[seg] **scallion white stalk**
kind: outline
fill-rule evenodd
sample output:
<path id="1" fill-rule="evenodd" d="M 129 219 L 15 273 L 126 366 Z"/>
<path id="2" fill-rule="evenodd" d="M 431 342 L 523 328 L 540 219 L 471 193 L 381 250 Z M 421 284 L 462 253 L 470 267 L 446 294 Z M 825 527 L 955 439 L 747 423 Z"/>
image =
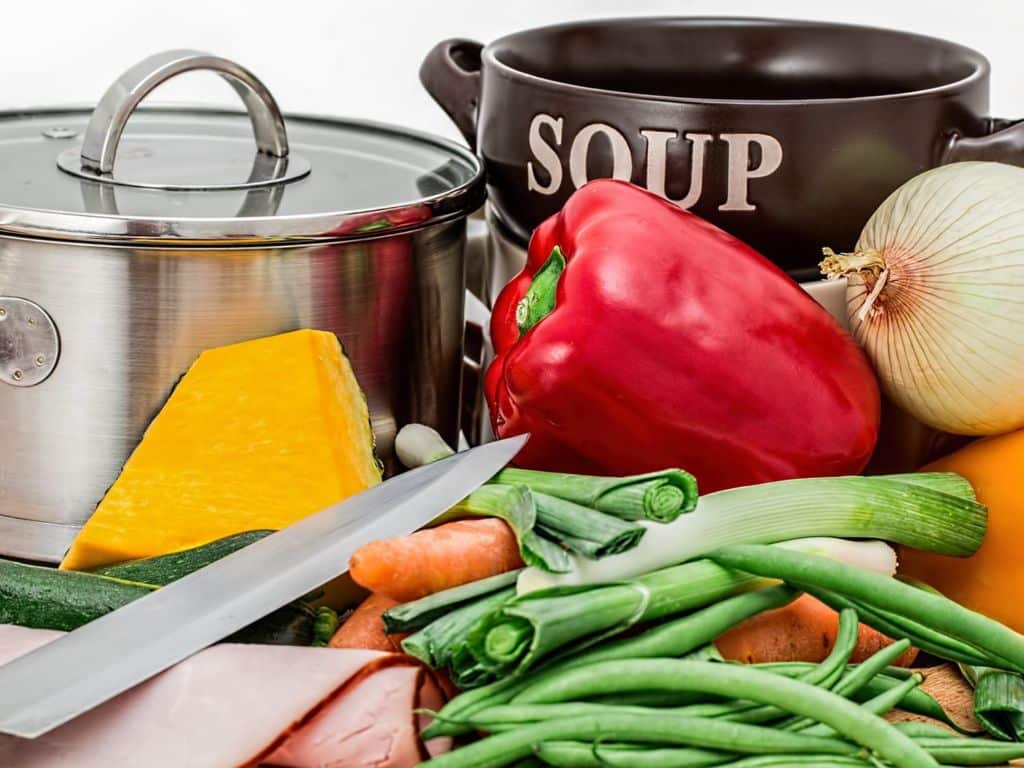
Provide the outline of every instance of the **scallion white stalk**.
<path id="1" fill-rule="evenodd" d="M 522 572 L 518 584 L 519 594 L 555 586 L 571 586 L 619 581 L 690 560 L 720 547 L 740 543 L 766 544 L 811 537 L 826 537 L 879 539 L 948 555 L 968 556 L 978 549 L 986 529 L 986 508 L 967 495 L 954 495 L 930 487 L 949 488 L 948 476 L 919 473 L 906 483 L 895 476 L 812 478 L 776 482 L 727 490 L 700 497 L 696 509 L 668 524 L 654 526 L 633 550 L 594 562 L 573 556 L 569 573 L 547 574 L 530 567 Z"/>

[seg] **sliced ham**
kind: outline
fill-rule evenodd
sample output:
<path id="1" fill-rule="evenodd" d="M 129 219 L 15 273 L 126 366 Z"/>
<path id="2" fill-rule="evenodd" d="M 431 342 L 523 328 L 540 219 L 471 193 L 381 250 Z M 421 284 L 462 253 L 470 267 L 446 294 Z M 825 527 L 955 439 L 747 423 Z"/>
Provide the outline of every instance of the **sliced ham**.
<path id="1" fill-rule="evenodd" d="M 0 765 L 24 768 L 230 768 L 262 764 L 291 768 L 406 768 L 450 747 L 445 739 L 425 745 L 419 740 L 417 708 L 438 709 L 444 696 L 419 664 L 402 655 L 363 650 L 222 644 L 203 651 L 163 673 L 34 741 L 0 735 Z M 58 632 L 0 625 L 0 665 L 60 636 Z"/>

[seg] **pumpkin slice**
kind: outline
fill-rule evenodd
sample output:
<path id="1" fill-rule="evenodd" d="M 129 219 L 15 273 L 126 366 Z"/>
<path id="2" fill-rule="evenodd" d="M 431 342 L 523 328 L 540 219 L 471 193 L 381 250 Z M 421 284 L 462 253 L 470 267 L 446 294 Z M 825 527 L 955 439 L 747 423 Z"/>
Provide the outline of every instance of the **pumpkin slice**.
<path id="1" fill-rule="evenodd" d="M 381 473 L 375 458 L 367 404 L 336 336 L 327 332 L 303 330 L 205 351 L 181 380 L 64 558 L 60 568 L 80 570 L 183 550 L 244 531 L 284 527 L 379 482 Z"/>

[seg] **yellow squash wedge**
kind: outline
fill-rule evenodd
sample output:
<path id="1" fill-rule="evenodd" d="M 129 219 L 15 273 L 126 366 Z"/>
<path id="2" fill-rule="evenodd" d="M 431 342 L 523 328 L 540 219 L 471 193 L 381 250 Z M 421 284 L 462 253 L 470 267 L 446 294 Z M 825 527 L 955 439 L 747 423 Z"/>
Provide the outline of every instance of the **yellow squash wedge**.
<path id="1" fill-rule="evenodd" d="M 950 557 L 904 548 L 900 555 L 900 572 L 930 584 L 950 598 L 974 610 L 998 620 L 1019 632 L 1024 632 L 1024 562 L 1020 549 L 1024 541 L 1024 430 L 979 440 L 926 467 L 924 471 L 953 471 L 961 474 L 972 484 L 980 501 L 988 506 L 988 527 L 982 546 L 973 556 L 965 559 Z"/>
<path id="2" fill-rule="evenodd" d="M 171 395 L 65 557 L 60 568 L 80 570 L 183 550 L 240 532 L 261 529 L 279 529 L 380 481 L 366 401 L 336 337 L 328 332 L 304 330 L 209 350 L 202 353 Z"/>

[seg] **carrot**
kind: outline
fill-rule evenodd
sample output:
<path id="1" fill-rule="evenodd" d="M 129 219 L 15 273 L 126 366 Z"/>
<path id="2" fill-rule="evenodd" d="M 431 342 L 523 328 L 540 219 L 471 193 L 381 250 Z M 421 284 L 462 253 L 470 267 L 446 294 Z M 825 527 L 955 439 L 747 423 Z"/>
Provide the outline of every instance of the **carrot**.
<path id="1" fill-rule="evenodd" d="M 381 613 L 400 603 L 385 595 L 372 594 L 362 602 L 337 630 L 329 642 L 329 648 L 353 648 L 378 650 L 402 653 L 400 642 L 407 634 L 386 635 Z"/>
<path id="2" fill-rule="evenodd" d="M 515 569 L 523 565 L 515 535 L 504 521 L 496 518 L 480 518 L 456 521 L 401 537 L 371 542 L 358 549 L 350 558 L 349 573 L 356 582 L 371 591 L 385 594 L 400 602 L 411 601 L 433 593 Z"/>
<path id="3" fill-rule="evenodd" d="M 795 661 L 820 662 L 827 656 L 835 642 L 838 626 L 838 613 L 806 593 L 786 606 L 751 617 L 722 635 L 714 642 L 720 653 L 727 659 L 749 663 Z M 893 641 L 889 637 L 861 623 L 859 629 L 858 640 L 850 662 L 859 663 Z M 916 658 L 917 649 L 911 648 L 896 661 L 897 665 L 908 666 Z"/>

